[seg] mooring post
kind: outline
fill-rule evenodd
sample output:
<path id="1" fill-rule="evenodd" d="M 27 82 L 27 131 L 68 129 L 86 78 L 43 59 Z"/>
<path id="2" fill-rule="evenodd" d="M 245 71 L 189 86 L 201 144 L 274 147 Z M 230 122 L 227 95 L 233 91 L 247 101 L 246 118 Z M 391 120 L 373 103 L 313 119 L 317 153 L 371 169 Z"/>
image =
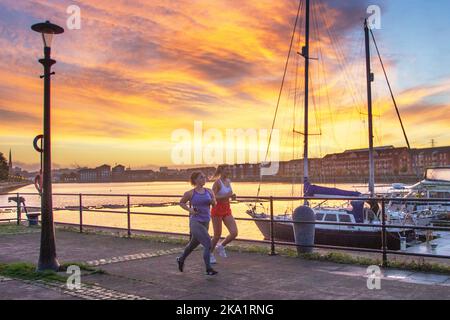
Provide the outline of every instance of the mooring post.
<path id="1" fill-rule="evenodd" d="M 386 228 L 386 224 L 385 207 L 385 203 L 384 199 L 381 200 L 382 206 L 382 265 L 383 267 L 387 267 L 388 263 L 387 252 L 387 245 Z"/>
<path id="2" fill-rule="evenodd" d="M 83 233 L 83 206 L 82 199 L 82 195 L 80 192 L 79 197 L 79 232 L 82 233 Z"/>
<path id="3" fill-rule="evenodd" d="M 127 231 L 128 237 L 131 237 L 131 219 L 130 200 L 130 196 L 128 193 L 127 198 Z"/>
<path id="4" fill-rule="evenodd" d="M 270 200 L 270 237 L 271 245 L 270 254 L 268 254 L 272 256 L 276 255 L 275 249 L 274 230 L 274 223 L 273 204 L 273 198 L 271 195 Z"/>
<path id="5" fill-rule="evenodd" d="M 20 225 L 21 219 L 21 208 L 20 195 L 18 192 L 16 196 L 17 198 L 17 225 Z"/>

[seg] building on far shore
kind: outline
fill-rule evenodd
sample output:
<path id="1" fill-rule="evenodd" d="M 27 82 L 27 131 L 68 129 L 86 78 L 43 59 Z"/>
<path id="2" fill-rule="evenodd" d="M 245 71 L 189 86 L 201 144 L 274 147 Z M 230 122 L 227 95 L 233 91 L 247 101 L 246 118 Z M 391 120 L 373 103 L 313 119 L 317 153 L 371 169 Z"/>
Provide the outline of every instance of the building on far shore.
<path id="1" fill-rule="evenodd" d="M 112 180 L 111 166 L 105 164 L 103 165 L 93 169 L 85 168 L 79 170 L 78 173 L 78 182 L 111 182 Z"/>
<path id="2" fill-rule="evenodd" d="M 395 148 L 394 146 L 384 146 L 374 148 L 375 173 L 376 181 L 382 182 L 397 181 L 395 182 L 409 181 L 414 182 L 421 178 L 426 168 L 450 165 L 450 147 L 444 147 L 420 149 Z M 369 174 L 369 149 L 356 149 L 354 150 L 347 150 L 341 153 L 329 154 L 322 158 L 313 158 L 309 159 L 309 176 L 312 181 L 321 182 L 367 182 Z M 294 159 L 296 160 L 284 161 L 279 162 L 279 168 L 278 173 L 274 176 L 266 176 L 262 180 L 270 181 L 301 182 L 303 175 L 303 159 Z M 236 164 L 231 166 L 232 178 L 235 180 L 258 181 L 260 173 L 260 164 Z"/>
<path id="3" fill-rule="evenodd" d="M 322 172 L 323 176 L 328 177 L 342 178 L 347 177 L 368 177 L 369 173 L 369 166 L 368 162 L 369 154 L 369 149 L 358 149 L 354 150 L 348 150 L 343 153 L 337 154 L 332 154 L 325 156 L 322 160 Z M 392 146 L 374 148 L 374 153 L 375 173 L 376 177 L 380 178 L 391 175 L 396 176 L 404 176 L 413 175 L 411 157 L 407 148 L 395 148 Z"/>
<path id="4" fill-rule="evenodd" d="M 450 147 L 445 147 L 418 149 L 396 148 L 392 146 L 374 147 L 375 176 L 377 182 L 414 182 L 420 179 L 426 167 L 450 166 Z M 160 167 L 159 171 L 147 170 L 133 170 L 120 164 L 112 168 L 106 164 L 93 169 L 83 168 L 75 174 L 70 174 L 63 176 L 62 182 L 74 182 L 75 178 L 79 182 L 135 182 L 158 181 L 188 181 L 192 172 L 201 170 L 209 177 L 213 176 L 216 168 L 211 166 L 199 168 L 177 169 L 172 169 L 168 167 Z M 367 182 L 369 173 L 368 149 L 357 149 L 353 150 L 347 150 L 341 153 L 329 154 L 322 158 L 309 158 L 309 174 L 311 181 L 332 183 L 345 182 Z M 279 170 L 275 175 L 262 177 L 264 181 L 275 181 L 301 183 L 303 175 L 303 159 L 288 160 L 279 162 Z M 231 164 L 231 178 L 236 181 L 260 181 L 261 165 L 257 163 Z"/>
<path id="5" fill-rule="evenodd" d="M 446 166 L 450 165 L 450 147 L 433 147 L 435 148 L 414 149 L 412 161 L 415 167 L 414 170 L 422 174 L 426 168 L 431 167 L 439 167 Z"/>

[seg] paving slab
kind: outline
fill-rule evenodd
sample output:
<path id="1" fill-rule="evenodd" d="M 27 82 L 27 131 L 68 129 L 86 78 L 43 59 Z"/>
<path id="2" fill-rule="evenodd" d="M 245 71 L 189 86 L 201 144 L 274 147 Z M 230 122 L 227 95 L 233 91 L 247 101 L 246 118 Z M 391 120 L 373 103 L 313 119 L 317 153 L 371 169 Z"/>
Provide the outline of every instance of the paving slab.
<path id="1" fill-rule="evenodd" d="M 4 281 L 0 282 L 0 300 L 75 300 L 76 298 L 62 293 L 57 291 L 26 283 L 16 280 L 9 281 Z"/>

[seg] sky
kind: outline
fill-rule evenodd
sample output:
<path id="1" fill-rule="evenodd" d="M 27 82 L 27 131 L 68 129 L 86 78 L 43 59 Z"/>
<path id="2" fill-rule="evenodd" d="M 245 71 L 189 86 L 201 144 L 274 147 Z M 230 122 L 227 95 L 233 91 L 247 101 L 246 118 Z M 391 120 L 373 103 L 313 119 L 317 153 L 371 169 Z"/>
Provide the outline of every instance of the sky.
<path id="1" fill-rule="evenodd" d="M 271 129 L 299 1 L 287 0 L 236 0 L 118 1 L 102 0 L 90 1 L 0 0 L 0 7 L 0 112 L 0 152 L 7 154 L 11 148 L 15 162 L 25 168 L 36 168 L 40 158 L 32 147 L 33 138 L 42 132 L 42 67 L 37 61 L 42 55 L 42 40 L 29 27 L 34 23 L 49 20 L 64 27 L 65 33 L 54 38 L 51 55 L 57 62 L 52 80 L 52 121 L 53 161 L 55 167 L 94 166 L 119 163 L 136 168 L 181 165 L 176 149 L 184 136 L 185 157 L 195 164 L 238 162 L 239 158 L 233 155 L 239 147 L 219 153 L 217 148 L 228 146 L 218 140 L 232 129 L 256 130 L 259 138 L 243 145 L 243 150 L 263 155 L 267 145 L 265 133 Z M 412 147 L 422 147 L 450 145 L 450 43 L 449 1 L 388 0 L 312 0 L 311 56 L 319 60 L 311 60 L 310 155 L 316 157 L 349 149 L 367 147 L 367 115 L 362 24 L 369 4 L 381 7 L 381 28 L 373 30 L 395 94 Z M 297 132 L 303 131 L 303 59 L 297 54 L 304 42 L 304 6 L 301 13 L 274 128 L 279 131 L 279 139 L 274 139 L 271 146 L 279 146 L 281 160 L 301 157 L 302 138 Z M 375 145 L 406 146 L 372 43 L 372 63 L 375 76 L 374 96 Z M 66 22 L 72 14 L 66 10 L 71 4 L 80 7 L 81 29 L 69 29 Z M 193 140 L 196 136 L 195 124 L 201 122 L 204 144 L 199 147 Z M 223 154 L 232 152 L 228 162 Z M 206 157 L 205 153 L 214 152 L 214 156 Z"/>

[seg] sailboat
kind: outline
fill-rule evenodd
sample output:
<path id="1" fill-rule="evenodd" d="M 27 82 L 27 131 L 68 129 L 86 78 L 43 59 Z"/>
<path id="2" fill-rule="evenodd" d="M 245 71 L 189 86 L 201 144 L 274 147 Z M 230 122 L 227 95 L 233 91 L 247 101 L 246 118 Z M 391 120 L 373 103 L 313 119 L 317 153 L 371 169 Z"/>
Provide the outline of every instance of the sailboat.
<path id="1" fill-rule="evenodd" d="M 311 184 L 309 180 L 309 163 L 308 154 L 309 122 L 308 116 L 309 108 L 309 90 L 310 48 L 310 0 L 305 0 L 305 43 L 300 54 L 305 59 L 304 104 L 304 141 L 303 145 L 304 156 L 303 187 L 304 197 L 355 198 L 350 203 L 349 208 L 332 208 L 314 207 L 316 222 L 338 222 L 342 225 L 331 225 L 315 224 L 315 244 L 342 247 L 352 247 L 380 249 L 382 245 L 380 214 L 375 201 L 371 202 L 371 208 L 365 208 L 365 202 L 357 199 L 363 195 L 359 192 L 350 191 L 334 188 L 329 188 Z M 370 45 L 370 29 L 366 19 L 364 25 L 366 60 L 369 140 L 369 197 L 375 197 L 374 152 L 373 137 L 372 92 L 371 86 L 374 78 L 371 68 Z M 286 214 L 274 217 L 273 232 L 275 240 L 293 242 L 294 238 L 293 224 L 291 215 Z M 386 237 L 388 249 L 397 250 L 401 249 L 401 239 L 411 240 L 415 239 L 414 230 L 408 229 L 388 228 Z M 250 205 L 247 214 L 254 218 L 261 219 L 254 221 L 266 240 L 271 238 L 270 223 L 263 220 L 271 218 L 265 213 L 258 213 L 256 205 Z M 347 226 L 346 224 L 363 223 L 371 226 Z M 296 21 L 296 25 L 300 12 L 300 6 Z M 304 205 L 310 205 L 306 199 Z"/>

